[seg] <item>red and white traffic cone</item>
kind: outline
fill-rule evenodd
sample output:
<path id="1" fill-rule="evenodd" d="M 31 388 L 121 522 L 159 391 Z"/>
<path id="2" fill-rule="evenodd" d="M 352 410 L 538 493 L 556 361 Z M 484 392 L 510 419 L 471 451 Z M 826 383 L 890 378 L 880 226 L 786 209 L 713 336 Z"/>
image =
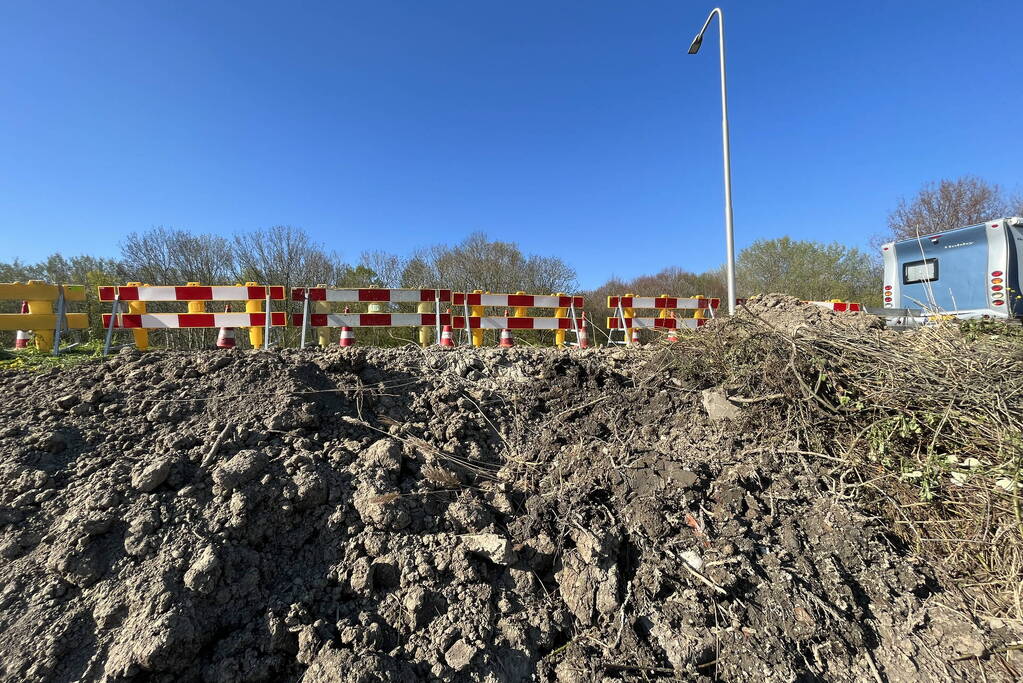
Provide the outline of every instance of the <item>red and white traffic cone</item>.
<path id="1" fill-rule="evenodd" d="M 633 328 L 632 333 L 631 341 L 631 345 L 640 345 L 641 343 L 638 332 L 638 328 Z"/>
<path id="2" fill-rule="evenodd" d="M 585 350 L 589 345 L 588 338 L 586 314 L 585 311 L 582 315 L 581 324 L 579 328 L 577 337 L 578 347 Z"/>
<path id="3" fill-rule="evenodd" d="M 347 326 L 342 326 L 340 332 L 339 347 L 351 347 L 355 345 L 354 333 L 351 327 Z M 349 307 L 345 307 L 344 312 L 347 315 L 350 311 Z"/>
<path id="4" fill-rule="evenodd" d="M 218 348 L 227 349 L 232 349 L 236 347 L 235 330 L 231 327 L 221 327 L 218 336 L 216 344 Z M 224 312 L 229 314 L 231 310 L 230 304 L 226 304 Z"/>
<path id="5" fill-rule="evenodd" d="M 449 324 L 443 326 L 440 342 L 440 346 L 443 347 L 450 348 L 455 346 L 453 339 L 451 325 Z"/>
<path id="6" fill-rule="evenodd" d="M 509 329 L 506 327 L 502 329 L 500 334 L 499 347 L 504 348 L 510 348 L 514 347 L 514 339 Z M 505 311 L 505 317 L 507 318 L 509 314 L 507 308 Z"/>
<path id="7" fill-rule="evenodd" d="M 30 335 L 27 331 L 18 329 L 16 333 L 15 344 L 15 349 L 24 349 L 28 347 Z M 21 312 L 23 314 L 28 314 L 29 312 L 27 301 L 22 301 Z"/>

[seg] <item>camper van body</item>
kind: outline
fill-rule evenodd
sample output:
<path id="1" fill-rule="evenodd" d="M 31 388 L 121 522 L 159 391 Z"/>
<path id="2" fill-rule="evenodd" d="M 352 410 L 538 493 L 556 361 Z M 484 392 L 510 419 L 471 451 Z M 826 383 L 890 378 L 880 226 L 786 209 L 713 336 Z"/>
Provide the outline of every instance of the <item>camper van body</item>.
<path id="1" fill-rule="evenodd" d="M 924 317 L 944 314 L 966 319 L 975 318 L 1010 318 L 1023 316 L 1023 288 L 1020 281 L 1020 265 L 1023 260 L 1023 218 L 1003 218 L 940 233 L 936 233 L 882 245 L 884 265 L 883 307 L 894 316 Z"/>

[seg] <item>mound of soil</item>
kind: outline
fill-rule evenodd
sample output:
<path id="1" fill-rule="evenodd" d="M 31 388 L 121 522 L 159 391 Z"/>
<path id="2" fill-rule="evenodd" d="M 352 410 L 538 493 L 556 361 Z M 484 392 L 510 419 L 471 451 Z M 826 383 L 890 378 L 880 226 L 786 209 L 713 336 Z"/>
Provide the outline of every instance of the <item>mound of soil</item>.
<path id="1" fill-rule="evenodd" d="M 730 417 L 710 419 L 701 392 L 682 374 L 648 362 L 655 351 L 354 349 L 184 353 L 124 351 L 108 361 L 67 370 L 2 375 L 10 394 L 0 414 L 0 669 L 3 680 L 205 681 L 634 680 L 957 680 L 978 675 L 976 660 L 997 637 L 930 568 L 910 556 L 883 524 L 838 495 L 826 462 L 782 447 L 775 413 L 759 405 L 735 405 Z"/>

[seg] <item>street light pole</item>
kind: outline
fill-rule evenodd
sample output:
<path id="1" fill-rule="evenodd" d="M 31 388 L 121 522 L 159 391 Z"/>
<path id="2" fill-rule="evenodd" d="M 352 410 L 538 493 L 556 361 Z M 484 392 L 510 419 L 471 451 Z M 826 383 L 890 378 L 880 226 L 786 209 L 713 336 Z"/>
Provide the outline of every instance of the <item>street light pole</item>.
<path id="1" fill-rule="evenodd" d="M 691 44 L 688 53 L 693 55 L 697 54 L 701 46 L 704 34 L 715 14 L 718 18 L 719 28 L 722 114 L 722 122 L 724 173 L 726 242 L 726 271 L 728 306 L 729 315 L 734 315 L 736 299 L 735 266 L 731 188 L 730 155 L 725 64 L 725 50 L 723 16 L 720 8 L 715 8 L 709 15 L 703 27 Z"/>

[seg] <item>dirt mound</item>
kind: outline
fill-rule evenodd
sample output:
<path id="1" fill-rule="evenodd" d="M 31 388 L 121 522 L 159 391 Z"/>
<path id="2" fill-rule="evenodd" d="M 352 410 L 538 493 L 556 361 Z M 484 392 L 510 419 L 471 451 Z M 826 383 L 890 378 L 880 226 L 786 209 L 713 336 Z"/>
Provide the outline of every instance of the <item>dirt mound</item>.
<path id="1" fill-rule="evenodd" d="M 782 294 L 764 294 L 752 297 L 736 309 L 736 319 L 741 320 L 757 319 L 772 328 L 784 333 L 792 334 L 801 331 L 813 331 L 834 326 L 864 331 L 884 328 L 883 321 L 879 317 L 863 312 L 840 312 L 812 303 L 801 301 L 794 297 Z M 728 326 L 730 321 L 726 319 L 719 319 L 716 323 L 720 326 Z"/>
<path id="2" fill-rule="evenodd" d="M 884 524 L 841 494 L 825 462 L 781 445 L 776 412 L 738 401 L 734 418 L 710 420 L 696 379 L 665 366 L 658 350 L 357 350 L 120 354 L 107 362 L 44 374 L 4 373 L 10 395 L 0 419 L 0 636 L 2 680 L 212 681 L 641 680 L 670 676 L 691 680 L 957 680 L 979 676 L 977 660 L 1005 635 L 972 618 L 962 598 L 901 545 Z"/>

